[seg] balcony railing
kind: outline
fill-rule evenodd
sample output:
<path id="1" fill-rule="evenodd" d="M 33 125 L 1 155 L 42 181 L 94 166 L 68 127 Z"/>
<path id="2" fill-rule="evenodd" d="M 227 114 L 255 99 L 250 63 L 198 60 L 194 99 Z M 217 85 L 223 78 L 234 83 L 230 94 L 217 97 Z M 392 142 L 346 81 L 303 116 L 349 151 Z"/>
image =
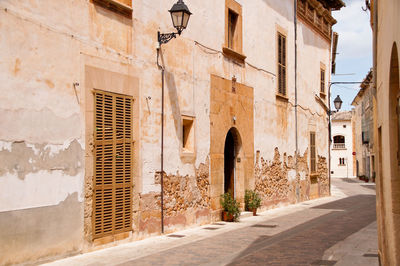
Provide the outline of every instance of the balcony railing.
<path id="1" fill-rule="evenodd" d="M 333 145 L 333 149 L 346 149 L 345 143 L 334 143 Z"/>

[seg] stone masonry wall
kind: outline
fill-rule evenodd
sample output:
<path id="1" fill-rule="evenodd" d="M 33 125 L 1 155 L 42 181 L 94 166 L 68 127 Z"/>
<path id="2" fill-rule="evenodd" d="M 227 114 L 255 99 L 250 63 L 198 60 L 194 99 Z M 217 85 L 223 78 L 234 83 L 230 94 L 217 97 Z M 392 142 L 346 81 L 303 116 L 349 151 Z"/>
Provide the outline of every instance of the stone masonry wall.
<path id="1" fill-rule="evenodd" d="M 194 224 L 204 224 L 210 222 L 210 193 L 209 170 L 209 162 L 207 158 L 206 163 L 202 163 L 196 171 L 196 176 L 187 175 L 183 176 L 178 173 L 164 176 L 164 224 L 166 232 L 172 232 Z M 161 217 L 160 210 L 160 195 L 157 193 L 150 193 L 141 196 L 139 227 L 139 234 L 150 234 L 160 232 L 160 221 Z M 160 183 L 160 175 L 155 175 L 156 183 Z"/>
<path id="2" fill-rule="evenodd" d="M 262 196 L 262 207 L 266 208 L 273 207 L 279 204 L 292 203 L 309 200 L 316 197 L 329 196 L 329 184 L 326 157 L 318 156 L 317 167 L 317 171 L 312 179 L 310 178 L 308 160 L 308 151 L 306 150 L 303 156 L 297 155 L 297 175 L 296 172 L 296 163 L 295 158 L 284 153 L 282 159 L 278 148 L 275 148 L 273 161 L 268 161 L 263 158 L 257 158 L 255 168 L 255 190 Z"/>

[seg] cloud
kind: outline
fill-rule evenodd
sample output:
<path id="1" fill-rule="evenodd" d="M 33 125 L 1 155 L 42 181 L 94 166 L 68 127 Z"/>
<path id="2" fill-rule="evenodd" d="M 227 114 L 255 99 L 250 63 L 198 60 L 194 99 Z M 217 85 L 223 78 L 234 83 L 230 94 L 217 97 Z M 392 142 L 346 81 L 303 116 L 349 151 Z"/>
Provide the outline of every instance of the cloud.
<path id="1" fill-rule="evenodd" d="M 355 58 L 371 57 L 372 49 L 372 31 L 370 25 L 370 13 L 362 10 L 362 7 L 366 5 L 364 0 L 354 0 L 350 1 L 346 1 L 346 7 L 332 13 L 334 17 L 338 21 L 333 30 L 339 33 L 338 58 L 347 59 L 352 58 L 357 59 Z"/>

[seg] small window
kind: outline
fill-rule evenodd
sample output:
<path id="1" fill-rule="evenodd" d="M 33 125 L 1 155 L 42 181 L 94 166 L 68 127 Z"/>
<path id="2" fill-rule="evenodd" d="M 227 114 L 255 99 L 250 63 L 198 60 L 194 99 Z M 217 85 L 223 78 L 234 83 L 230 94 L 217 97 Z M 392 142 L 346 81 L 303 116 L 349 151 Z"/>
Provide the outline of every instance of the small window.
<path id="1" fill-rule="evenodd" d="M 243 50 L 242 39 L 242 7 L 239 3 L 234 0 L 225 0 L 225 41 L 222 49 L 225 56 L 241 64 L 243 64 L 246 57 L 243 53 L 242 48 Z"/>
<path id="2" fill-rule="evenodd" d="M 324 69 L 320 69 L 320 92 L 323 94 L 325 94 L 325 71 Z"/>
<path id="3" fill-rule="evenodd" d="M 236 47 L 235 42 L 235 35 L 237 24 L 238 18 L 238 14 L 237 14 L 230 9 L 229 8 L 228 15 L 228 48 L 233 49 L 233 51 Z"/>
<path id="4" fill-rule="evenodd" d="M 315 173 L 316 171 L 316 145 L 315 136 L 315 132 L 310 132 L 310 163 L 311 173 Z"/>
<path id="5" fill-rule="evenodd" d="M 339 165 L 341 166 L 345 166 L 346 164 L 345 158 L 339 158 Z"/>
<path id="6" fill-rule="evenodd" d="M 194 126 L 193 128 L 194 123 L 194 119 L 192 117 L 188 117 L 184 116 L 182 120 L 182 148 L 183 152 L 188 153 L 193 153 L 194 151 Z"/>
<path id="7" fill-rule="evenodd" d="M 278 93 L 281 95 L 286 96 L 287 94 L 286 87 L 286 36 L 278 32 L 277 44 L 278 48 L 278 67 Z"/>

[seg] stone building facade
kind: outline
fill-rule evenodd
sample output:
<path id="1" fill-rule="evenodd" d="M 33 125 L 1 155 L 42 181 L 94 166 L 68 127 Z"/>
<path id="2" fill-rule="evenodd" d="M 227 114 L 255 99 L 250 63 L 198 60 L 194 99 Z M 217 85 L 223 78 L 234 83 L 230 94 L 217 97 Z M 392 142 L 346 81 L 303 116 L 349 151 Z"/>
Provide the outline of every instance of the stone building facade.
<path id="1" fill-rule="evenodd" d="M 354 107 L 354 117 L 353 121 L 354 125 L 353 129 L 355 152 L 355 175 L 359 177 L 363 177 L 370 181 L 374 181 L 376 175 L 375 168 L 374 138 L 374 124 L 373 89 L 372 79 L 373 75 L 371 70 L 365 78 L 360 86 L 360 89 L 356 96 L 353 100 L 352 104 Z"/>
<path id="2" fill-rule="evenodd" d="M 295 2 L 287 0 L 221 1 L 206 0 L 187 3 L 192 13 L 188 27 L 181 35 L 157 49 L 157 32 L 173 32 L 168 11 L 175 1 L 83 0 L 61 1 L 48 0 L 34 1 L 3 0 L 0 4 L 0 45 L 2 93 L 0 99 L 0 264 L 34 261 L 85 252 L 159 234 L 161 229 L 161 187 L 163 187 L 165 233 L 220 220 L 219 196 L 230 189 L 243 206 L 244 189 L 256 189 L 262 196 L 264 209 L 329 195 L 328 165 L 329 143 L 328 125 L 329 85 L 331 67 L 332 11 L 345 6 L 341 0 L 299 0 L 295 11 Z M 162 65 L 165 71 L 164 154 L 164 181 L 161 185 L 160 166 L 162 86 L 161 72 L 157 64 Z"/>
<path id="3" fill-rule="evenodd" d="M 331 178 L 354 178 L 353 163 L 353 137 L 352 118 L 353 116 L 352 111 L 343 111 L 341 112 L 337 112 L 333 114 L 331 119 L 332 123 L 332 134 L 331 155 Z"/>
<path id="4" fill-rule="evenodd" d="M 377 213 L 380 261 L 382 265 L 400 265 L 400 166 L 399 168 L 400 134 L 399 100 L 400 90 L 399 80 L 400 76 L 399 65 L 400 28 L 396 26 L 400 24 L 400 2 L 395 0 L 375 1 L 369 1 L 371 10 L 371 25 L 373 30 L 374 40 L 374 74 L 373 102 L 374 112 L 374 150 L 377 157 Z"/>

